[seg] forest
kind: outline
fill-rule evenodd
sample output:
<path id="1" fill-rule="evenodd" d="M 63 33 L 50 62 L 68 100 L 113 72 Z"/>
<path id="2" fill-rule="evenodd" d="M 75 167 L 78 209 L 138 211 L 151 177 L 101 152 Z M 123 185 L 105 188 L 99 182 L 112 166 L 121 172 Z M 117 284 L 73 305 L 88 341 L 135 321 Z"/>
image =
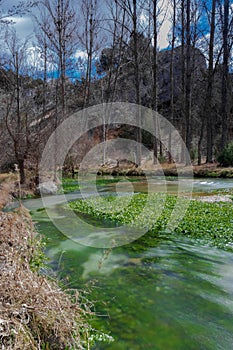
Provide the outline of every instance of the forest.
<path id="1" fill-rule="evenodd" d="M 110 1 L 86 0 L 79 2 L 68 0 L 45 0 L 38 2 L 21 2 L 7 9 L 5 2 L 1 1 L 0 21 L 1 25 L 1 55 L 0 59 L 1 137 L 0 143 L 1 155 L 0 165 L 2 170 L 10 170 L 15 162 L 20 170 L 21 182 L 25 182 L 25 168 L 30 167 L 37 169 L 45 142 L 58 125 L 74 112 L 98 104 L 118 101 L 134 103 L 150 108 L 164 116 L 179 130 L 193 161 L 199 164 L 215 162 L 218 155 L 232 139 L 233 87 L 232 58 L 233 32 L 232 2 L 228 0 L 221 1 L 197 0 L 152 1 L 140 0 L 128 1 L 124 0 Z M 21 18 L 28 15 L 33 22 L 34 33 L 26 37 L 19 36 L 14 24 L 15 15 Z M 155 159 L 163 157 L 164 150 L 157 140 L 148 141 L 141 130 L 134 130 L 132 138 L 149 145 L 154 151 Z M 105 131 L 95 130 L 100 140 L 108 138 L 108 127 Z M 77 164 L 80 160 L 75 155 L 72 161 Z M 121 130 L 118 135 L 126 134 L 127 130 Z M 162 40 L 166 42 L 164 48 L 160 48 Z"/>

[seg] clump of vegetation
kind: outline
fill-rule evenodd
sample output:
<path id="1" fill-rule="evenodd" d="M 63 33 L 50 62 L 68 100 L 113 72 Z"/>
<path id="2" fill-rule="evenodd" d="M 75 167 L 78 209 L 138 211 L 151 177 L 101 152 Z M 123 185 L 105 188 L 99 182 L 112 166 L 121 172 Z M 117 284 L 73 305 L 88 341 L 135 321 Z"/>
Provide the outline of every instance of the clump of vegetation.
<path id="1" fill-rule="evenodd" d="M 90 316 L 90 311 L 87 305 L 83 307 L 80 302 L 79 293 L 76 291 L 69 294 L 65 293 L 55 282 L 42 275 L 38 271 L 43 260 L 40 248 L 40 241 L 32 235 L 33 229 L 30 216 L 25 209 L 21 208 L 17 213 L 0 213 L 0 263 L 1 267 L 0 274 L 1 283 L 0 298 L 0 339 L 3 349 L 14 349 L 34 350 L 51 349 L 88 349 L 95 337 L 87 321 Z"/>
<path id="2" fill-rule="evenodd" d="M 62 180 L 62 187 L 60 191 L 60 192 L 65 194 L 76 191 L 80 189 L 78 181 L 78 179 L 64 178 Z"/>
<path id="3" fill-rule="evenodd" d="M 226 146 L 225 146 L 221 153 L 219 155 L 217 159 L 220 164 L 220 166 L 228 167 L 229 166 L 233 166 L 233 142 L 231 142 Z"/>
<path id="4" fill-rule="evenodd" d="M 97 218 L 111 220 L 124 224 L 140 226 L 148 230 L 147 234 L 140 238 L 145 241 L 149 241 L 151 237 L 156 237 L 156 235 L 165 231 L 167 223 L 172 213 L 174 207 L 177 200 L 177 196 L 160 193 L 155 194 L 136 194 L 130 200 L 126 197 L 121 197 L 119 201 L 113 197 L 109 197 L 104 199 L 99 197 L 85 200 L 80 200 L 70 203 L 69 206 L 76 211 L 90 214 Z M 174 227 L 174 233 L 185 235 L 197 239 L 201 239 L 209 243 L 225 249 L 232 249 L 233 245 L 233 205 L 221 202 L 209 203 L 191 200 L 184 216 L 175 229 Z M 164 206 L 160 213 L 156 216 L 159 206 Z M 187 201 L 184 197 L 182 200 Z"/>
<path id="5" fill-rule="evenodd" d="M 119 180 L 123 180 L 132 182 L 136 182 L 139 180 L 136 178 L 125 176 L 118 176 L 110 177 L 106 176 L 106 177 L 102 176 L 100 177 L 90 176 L 92 177 L 86 179 L 86 181 L 81 178 L 81 180 L 77 178 L 71 179 L 73 178 L 69 178 L 63 177 L 62 180 L 62 185 L 60 191 L 60 193 L 68 194 L 69 193 L 80 190 L 82 188 L 93 186 L 100 187 L 110 186 L 116 184 Z M 145 177 L 141 177 L 142 181 Z"/>
<path id="6" fill-rule="evenodd" d="M 195 147 L 191 149 L 190 152 L 190 158 L 193 163 L 197 158 L 198 156 L 198 151 L 196 147 Z"/>

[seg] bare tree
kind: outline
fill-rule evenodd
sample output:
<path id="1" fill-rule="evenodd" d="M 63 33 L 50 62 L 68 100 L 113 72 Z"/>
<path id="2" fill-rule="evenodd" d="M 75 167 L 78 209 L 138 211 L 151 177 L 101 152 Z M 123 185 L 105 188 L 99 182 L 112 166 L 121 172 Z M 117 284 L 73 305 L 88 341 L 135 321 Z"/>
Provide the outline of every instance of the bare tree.
<path id="1" fill-rule="evenodd" d="M 207 85 L 206 100 L 204 112 L 205 115 L 207 120 L 207 155 L 206 162 L 212 162 L 213 154 L 213 150 L 212 127 L 212 112 L 211 107 L 212 109 L 213 91 L 214 66 L 214 45 L 215 35 L 216 13 L 216 0 L 212 0 L 211 12 L 210 27 L 210 37 L 209 41 L 208 60 L 208 72 Z"/>
<path id="2" fill-rule="evenodd" d="M 142 7 L 143 2 L 138 0 L 126 1 L 122 0 L 118 0 L 119 5 L 125 10 L 129 19 L 129 24 L 126 29 L 129 31 L 131 39 L 129 44 L 131 44 L 132 54 L 133 59 L 132 61 L 134 73 L 134 81 L 135 97 L 135 101 L 138 106 L 141 104 L 140 85 L 140 65 L 139 48 L 140 26 L 139 20 L 140 16 L 143 6 Z M 142 132 L 140 127 L 141 123 L 140 108 L 138 108 L 137 117 L 137 121 L 138 127 L 136 131 L 137 149 L 136 156 L 136 160 L 137 164 L 141 165 L 141 159 L 142 153 L 141 155 Z"/>
<path id="3" fill-rule="evenodd" d="M 157 11 L 157 0 L 154 0 L 153 3 L 153 62 L 152 67 L 153 75 L 152 104 L 153 109 L 157 112 L 158 106 L 158 96 L 157 85 L 157 73 L 158 69 L 157 64 L 157 60 L 158 40 L 158 32 Z M 155 165 L 157 162 L 158 153 L 157 144 L 157 140 L 155 136 L 154 140 L 153 145 L 153 159 Z M 156 124 L 157 122 L 155 119 L 154 122 L 154 128 L 155 134 L 156 136 L 156 132 L 157 126 Z"/>
<path id="4" fill-rule="evenodd" d="M 9 92 L 6 97 L 5 104 L 5 125 L 12 143 L 14 155 L 19 169 L 21 185 L 25 182 L 25 161 L 28 155 L 31 141 L 30 138 L 29 126 L 32 115 L 31 107 L 29 102 L 30 90 L 23 83 L 23 78 L 21 74 L 24 70 L 24 65 L 26 61 L 25 55 L 27 46 L 27 41 L 21 42 L 17 37 L 16 32 L 12 29 L 6 30 L 5 39 L 8 59 L 7 62 L 7 66 L 11 71 L 11 75 L 8 81 L 9 85 Z"/>
<path id="5" fill-rule="evenodd" d="M 224 0 L 224 9 L 222 29 L 223 50 L 222 79 L 221 104 L 222 124 L 221 147 L 223 148 L 225 145 L 227 141 L 228 137 L 227 133 L 228 111 L 228 96 L 229 92 L 228 90 L 229 68 L 229 59 L 230 53 L 229 48 L 230 50 L 229 43 L 229 28 L 230 30 L 229 23 L 229 9 L 230 7 L 229 0 Z"/>
<path id="6" fill-rule="evenodd" d="M 82 2 L 81 9 L 82 18 L 80 18 L 80 23 L 82 24 L 78 32 L 79 40 L 82 47 L 85 51 L 87 55 L 87 63 L 83 92 L 84 90 L 83 103 L 83 108 L 89 105 L 90 97 L 90 92 L 92 77 L 92 73 L 93 59 L 95 55 L 99 52 L 101 45 L 102 38 L 97 39 L 98 36 L 101 37 L 100 32 L 100 21 L 101 17 L 99 13 L 99 7 L 100 5 L 98 0 L 87 0 Z"/>
<path id="7" fill-rule="evenodd" d="M 58 96 L 58 102 L 61 101 L 62 117 L 64 118 L 66 111 L 66 78 L 67 62 L 71 56 L 74 52 L 77 46 L 76 29 L 77 23 L 76 14 L 71 5 L 70 0 L 55 0 L 51 1 L 47 0 L 44 0 L 39 3 L 39 6 L 43 15 L 38 20 L 37 18 L 37 23 L 44 34 L 47 37 L 50 51 L 53 51 L 58 60 L 58 74 L 60 82 L 60 93 Z"/>
<path id="8" fill-rule="evenodd" d="M 103 102 L 107 102 L 114 101 L 116 90 L 117 83 L 121 66 L 124 60 L 126 44 L 127 40 L 126 19 L 126 10 L 119 5 L 117 1 L 113 2 L 108 0 L 107 5 L 107 11 L 106 18 L 107 26 L 103 29 L 106 30 L 109 39 L 110 47 L 102 51 L 100 58 L 100 63 L 102 71 L 107 74 L 107 82 L 105 87 L 104 96 Z"/>
<path id="9" fill-rule="evenodd" d="M 176 0 L 173 0 L 172 3 L 172 7 L 173 11 L 172 16 L 172 27 L 171 46 L 171 54 L 170 73 L 170 88 L 171 112 L 171 116 L 170 120 L 173 125 L 174 119 L 174 52 L 176 36 L 175 29 L 176 31 L 176 10 L 177 12 L 176 5 Z M 169 139 L 168 143 L 169 157 L 169 163 L 173 162 L 172 161 L 171 154 L 171 140 L 172 136 L 171 134 L 171 130 L 169 130 Z"/>
<path id="10" fill-rule="evenodd" d="M 186 43 L 186 57 L 185 84 L 185 108 L 186 130 L 186 146 L 189 153 L 191 149 L 191 143 L 192 133 L 191 129 L 192 127 L 191 122 L 192 124 L 191 115 L 191 78 L 192 74 L 191 67 L 191 0 L 187 0 L 186 3 L 186 24 L 185 29 Z"/>
<path id="11" fill-rule="evenodd" d="M 106 30 L 109 37 L 110 48 L 103 50 L 100 57 L 100 61 L 99 65 L 100 69 L 100 73 L 106 72 L 106 78 L 102 79 L 101 85 L 102 93 L 102 102 L 107 102 L 114 101 L 119 74 L 124 57 L 125 53 L 125 42 L 126 40 L 125 36 L 126 32 L 125 25 L 126 13 L 125 9 L 120 6 L 117 2 L 107 1 L 107 12 L 106 17 L 107 25 L 104 29 Z M 103 113 L 103 141 L 104 145 L 103 150 L 103 163 L 107 162 L 106 161 L 107 149 L 107 144 L 106 142 L 112 120 L 112 116 L 110 112 L 107 114 L 105 110 Z M 107 104 L 105 108 L 108 108 Z"/>

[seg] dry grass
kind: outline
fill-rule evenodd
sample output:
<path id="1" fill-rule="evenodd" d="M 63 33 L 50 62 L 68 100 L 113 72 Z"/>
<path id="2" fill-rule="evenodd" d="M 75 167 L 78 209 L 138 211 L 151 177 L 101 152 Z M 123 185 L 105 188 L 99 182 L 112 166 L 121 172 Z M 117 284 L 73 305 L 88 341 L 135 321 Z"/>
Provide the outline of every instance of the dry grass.
<path id="1" fill-rule="evenodd" d="M 0 210 L 8 203 L 12 200 L 17 198 L 25 197 L 28 195 L 34 195 L 36 189 L 35 184 L 32 179 L 32 174 L 28 173 L 28 177 L 25 184 L 20 186 L 19 185 L 19 174 L 17 173 L 3 173 L 5 174 L 0 174 Z"/>
<path id="2" fill-rule="evenodd" d="M 3 180 L 5 181 L 0 182 L 0 210 L 11 200 L 11 196 L 10 194 L 14 189 L 15 187 L 13 183 Z"/>
<path id="3" fill-rule="evenodd" d="M 13 173 L 0 173 L 0 184 L 4 183 L 8 183 L 13 181 L 17 181 L 17 174 Z"/>
<path id="4" fill-rule="evenodd" d="M 17 213 L 4 213 L 0 212 L 0 278 L 1 282 L 0 297 L 0 339 L 1 349 L 18 349 L 22 350 L 47 349 L 85 349 L 89 348 L 84 344 L 84 332 L 88 333 L 88 326 L 85 319 L 89 312 L 81 308 L 78 300 L 79 296 L 77 292 L 71 296 L 67 294 L 53 282 L 31 269 L 32 261 L 37 256 L 38 242 L 33 236 L 33 227 L 31 221 L 30 216 L 25 209 L 21 208 Z"/>

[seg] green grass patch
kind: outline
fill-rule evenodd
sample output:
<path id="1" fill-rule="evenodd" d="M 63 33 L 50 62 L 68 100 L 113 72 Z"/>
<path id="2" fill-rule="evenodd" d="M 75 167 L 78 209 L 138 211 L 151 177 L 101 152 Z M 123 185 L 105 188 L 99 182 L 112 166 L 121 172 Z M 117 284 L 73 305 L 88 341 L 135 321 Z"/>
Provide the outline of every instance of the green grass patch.
<path id="1" fill-rule="evenodd" d="M 65 194 L 80 190 L 81 187 L 85 188 L 87 185 L 87 187 L 91 185 L 91 186 L 102 187 L 109 186 L 123 180 L 133 182 L 137 182 L 139 178 L 136 178 L 121 176 L 112 177 L 108 176 L 90 176 L 90 179 L 89 176 L 86 180 L 81 177 L 81 179 L 75 178 L 74 179 L 70 178 L 63 178 L 60 192 Z M 145 178 L 141 177 L 141 181 Z"/>
<path id="2" fill-rule="evenodd" d="M 158 234 L 166 231 L 167 223 L 171 216 L 177 200 L 177 196 L 160 193 L 154 194 L 136 194 L 132 197 L 122 196 L 124 197 L 116 197 L 112 196 L 106 197 L 91 198 L 86 200 L 80 200 L 69 203 L 69 207 L 77 212 L 86 213 L 91 215 L 98 219 L 109 220 L 128 225 L 146 228 L 149 231 L 141 239 L 145 241 L 152 237 L 156 237 Z M 233 204 L 220 202 L 216 203 L 209 203 L 191 200 L 189 203 L 184 203 L 188 199 L 179 199 L 180 203 L 187 204 L 187 209 L 184 216 L 181 220 L 176 228 L 174 228 L 174 233 L 181 235 L 185 235 L 189 237 L 206 241 L 206 243 L 215 245 L 229 250 L 233 249 Z"/>
<path id="3" fill-rule="evenodd" d="M 78 179 L 67 178 L 63 178 L 60 192 L 65 194 L 73 192 L 79 190 L 80 188 L 78 181 Z"/>

